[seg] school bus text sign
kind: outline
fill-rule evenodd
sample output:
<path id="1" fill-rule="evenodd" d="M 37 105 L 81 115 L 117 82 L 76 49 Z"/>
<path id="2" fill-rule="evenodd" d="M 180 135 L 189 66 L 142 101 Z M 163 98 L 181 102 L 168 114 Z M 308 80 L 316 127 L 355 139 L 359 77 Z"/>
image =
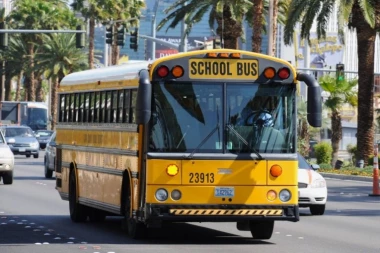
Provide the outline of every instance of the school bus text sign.
<path id="1" fill-rule="evenodd" d="M 258 60 L 254 59 L 247 60 L 237 59 L 189 59 L 189 78 L 194 79 L 237 79 L 254 80 L 258 79 L 258 69 L 259 67 Z"/>

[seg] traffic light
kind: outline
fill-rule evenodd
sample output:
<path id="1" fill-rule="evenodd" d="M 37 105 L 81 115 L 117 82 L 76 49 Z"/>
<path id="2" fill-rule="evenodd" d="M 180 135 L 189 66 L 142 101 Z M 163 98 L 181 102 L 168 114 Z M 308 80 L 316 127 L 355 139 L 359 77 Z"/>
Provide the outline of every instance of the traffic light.
<path id="1" fill-rule="evenodd" d="M 117 44 L 118 46 L 122 46 L 123 48 L 124 44 L 125 32 L 124 26 L 120 25 L 122 26 L 118 27 L 117 32 Z"/>
<path id="2" fill-rule="evenodd" d="M 138 28 L 134 28 L 136 29 L 132 32 L 130 32 L 130 49 L 134 49 L 135 53 L 138 49 Z"/>
<path id="3" fill-rule="evenodd" d="M 76 35 L 76 48 L 84 48 L 85 46 L 85 34 L 81 32 L 77 32 Z M 77 31 L 84 30 L 84 25 L 78 25 L 76 28 Z"/>
<path id="4" fill-rule="evenodd" d="M 8 33 L 0 33 L 0 46 L 2 49 L 6 49 L 8 46 Z M 4 23 L 6 22 L 0 22 L 0 29 L 5 29 L 3 30 L 7 29 L 7 24 Z"/>
<path id="5" fill-rule="evenodd" d="M 336 65 L 336 80 L 339 81 L 343 81 L 344 79 L 344 64 L 339 63 L 337 64 Z"/>
<path id="6" fill-rule="evenodd" d="M 221 40 L 219 39 L 213 39 L 213 49 L 221 49 L 222 48 L 221 44 Z"/>
<path id="7" fill-rule="evenodd" d="M 112 25 L 107 25 L 106 28 L 106 43 L 112 45 L 113 41 L 114 31 L 113 32 L 114 26 Z"/>

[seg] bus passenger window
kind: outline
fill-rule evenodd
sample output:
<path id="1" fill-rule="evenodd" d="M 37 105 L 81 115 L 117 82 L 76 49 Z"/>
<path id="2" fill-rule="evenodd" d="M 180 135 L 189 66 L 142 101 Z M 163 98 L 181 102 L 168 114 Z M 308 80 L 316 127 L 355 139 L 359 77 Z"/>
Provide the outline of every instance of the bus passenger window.
<path id="1" fill-rule="evenodd" d="M 136 108 L 137 94 L 137 89 L 133 89 L 135 90 L 132 90 L 132 100 L 130 114 L 131 112 L 131 119 L 130 123 L 136 123 L 136 110 L 135 112 Z"/>
<path id="2" fill-rule="evenodd" d="M 117 115 L 116 115 L 118 106 L 117 101 L 118 103 L 118 91 L 112 91 L 112 95 L 111 106 L 112 109 L 111 110 L 110 117 L 111 115 L 110 122 L 114 123 L 118 122 L 116 121 Z"/>
<path id="3" fill-rule="evenodd" d="M 129 123 L 129 118 L 130 112 L 129 114 L 130 104 L 130 90 L 125 90 L 124 97 L 123 113 L 122 117 L 123 115 L 123 121 L 121 122 L 125 123 Z"/>
<path id="4" fill-rule="evenodd" d="M 83 122 L 90 122 L 89 113 L 90 115 L 90 93 L 86 93 L 85 96 L 85 100 L 83 102 L 84 113 L 83 116 Z"/>
<path id="5" fill-rule="evenodd" d="M 124 90 L 119 90 L 118 93 L 118 106 L 117 117 L 117 121 L 118 123 L 122 123 L 123 121 L 123 111 L 124 95 Z"/>
<path id="6" fill-rule="evenodd" d="M 106 123 L 110 123 L 111 121 L 111 108 L 112 98 L 111 94 L 112 95 L 111 91 L 107 91 L 106 93 L 105 106 L 105 113 L 104 122 Z"/>
<path id="7" fill-rule="evenodd" d="M 88 118 L 89 118 L 88 122 L 96 122 L 94 121 L 95 111 L 95 92 L 91 92 L 93 93 L 90 93 L 90 97 L 89 112 Z"/>
<path id="8" fill-rule="evenodd" d="M 65 95 L 62 94 L 60 97 L 60 102 L 61 100 L 60 104 L 59 117 L 59 122 L 64 122 L 64 118 L 65 102 Z"/>

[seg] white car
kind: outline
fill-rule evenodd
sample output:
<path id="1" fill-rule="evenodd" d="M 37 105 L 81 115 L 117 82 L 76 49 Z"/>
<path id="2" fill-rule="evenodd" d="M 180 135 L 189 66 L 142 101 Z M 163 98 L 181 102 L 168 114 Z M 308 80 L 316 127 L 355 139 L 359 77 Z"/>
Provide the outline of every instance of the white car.
<path id="1" fill-rule="evenodd" d="M 8 185 L 13 183 L 13 179 L 14 159 L 14 155 L 12 151 L 8 145 L 2 131 L 0 131 L 0 181 L 3 180 L 4 184 L 8 184 Z"/>
<path id="2" fill-rule="evenodd" d="M 326 201 L 327 203 L 327 187 L 325 179 L 315 170 L 319 169 L 319 165 L 314 164 L 312 165 L 309 164 L 304 157 L 298 154 L 298 180 L 299 202 L 299 207 L 309 207 L 312 215 L 323 215 L 325 211 Z"/>

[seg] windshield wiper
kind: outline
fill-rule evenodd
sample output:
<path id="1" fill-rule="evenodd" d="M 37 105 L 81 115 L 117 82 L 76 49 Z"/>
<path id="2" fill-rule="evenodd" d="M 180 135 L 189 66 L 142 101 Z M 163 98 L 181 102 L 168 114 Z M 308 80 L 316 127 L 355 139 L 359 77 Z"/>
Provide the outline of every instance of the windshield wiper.
<path id="1" fill-rule="evenodd" d="M 245 138 L 241 136 L 231 125 L 232 124 L 227 124 L 227 128 L 239 138 L 237 139 L 240 139 L 246 146 L 250 146 L 249 145 L 248 141 L 244 139 Z M 252 151 L 255 153 L 259 160 L 263 160 L 263 158 L 257 150 L 253 147 L 251 147 Z"/>
<path id="2" fill-rule="evenodd" d="M 219 122 L 218 122 L 214 128 L 212 130 L 200 143 L 187 157 L 184 158 L 188 159 L 192 159 L 195 152 L 204 145 L 209 138 L 217 131 L 220 125 Z"/>

